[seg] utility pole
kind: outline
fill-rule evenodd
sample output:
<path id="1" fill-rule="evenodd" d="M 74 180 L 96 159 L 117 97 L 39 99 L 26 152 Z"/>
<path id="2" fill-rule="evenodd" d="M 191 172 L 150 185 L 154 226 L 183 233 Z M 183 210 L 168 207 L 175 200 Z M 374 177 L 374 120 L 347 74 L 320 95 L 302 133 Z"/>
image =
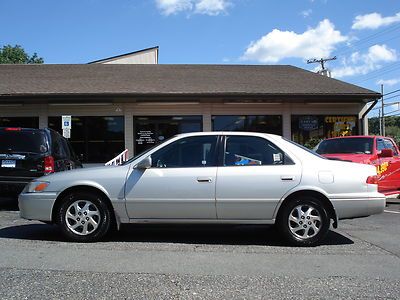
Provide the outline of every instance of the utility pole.
<path id="1" fill-rule="evenodd" d="M 379 128 L 379 135 L 382 136 L 382 124 L 381 119 L 382 121 L 381 114 L 381 109 L 379 109 L 378 112 Z"/>
<path id="2" fill-rule="evenodd" d="M 327 72 L 327 70 L 325 68 L 325 62 L 335 60 L 338 58 L 335 56 L 331 58 L 329 58 L 323 59 L 325 58 L 318 59 L 312 58 L 314 59 L 309 59 L 307 60 L 307 64 L 315 63 L 319 63 L 321 66 L 321 70 L 317 72 L 325 75 Z"/>
<path id="3" fill-rule="evenodd" d="M 385 136 L 385 123 L 384 106 L 384 86 L 385 85 L 381 84 L 381 93 L 382 97 L 381 100 L 381 104 L 382 116 L 381 114 L 382 120 L 382 136 Z"/>

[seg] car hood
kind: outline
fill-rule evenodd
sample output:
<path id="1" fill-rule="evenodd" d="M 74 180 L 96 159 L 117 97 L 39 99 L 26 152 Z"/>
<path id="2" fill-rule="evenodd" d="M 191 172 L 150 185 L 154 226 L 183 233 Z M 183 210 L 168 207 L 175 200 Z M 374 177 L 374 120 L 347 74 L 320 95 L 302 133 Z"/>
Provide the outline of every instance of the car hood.
<path id="1" fill-rule="evenodd" d="M 122 168 L 127 166 L 99 166 L 101 167 L 96 167 L 82 168 L 65 171 L 53 173 L 48 175 L 43 176 L 35 180 L 42 181 L 48 181 L 53 182 L 51 181 L 65 180 L 88 179 L 88 180 L 106 175 L 118 168 Z"/>

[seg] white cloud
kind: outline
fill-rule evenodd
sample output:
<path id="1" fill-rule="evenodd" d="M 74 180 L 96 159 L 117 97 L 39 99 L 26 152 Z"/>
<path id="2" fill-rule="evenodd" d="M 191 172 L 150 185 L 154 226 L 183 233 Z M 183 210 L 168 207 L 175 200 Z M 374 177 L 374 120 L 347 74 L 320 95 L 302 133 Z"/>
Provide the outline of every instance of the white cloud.
<path id="1" fill-rule="evenodd" d="M 396 50 L 389 48 L 385 45 L 372 45 L 366 53 L 362 54 L 359 52 L 354 52 L 349 58 L 342 61 L 342 67 L 336 68 L 332 70 L 332 76 L 337 78 L 353 76 L 358 75 L 364 75 L 370 72 L 381 68 L 383 63 L 393 62 L 397 60 L 397 54 Z"/>
<path id="2" fill-rule="evenodd" d="M 321 21 L 316 28 L 310 28 L 306 31 L 300 34 L 290 31 L 283 31 L 276 29 L 273 30 L 258 40 L 250 44 L 241 58 L 243 60 L 251 60 L 266 63 L 276 63 L 285 58 L 300 58 L 305 59 L 315 57 L 324 57 L 329 56 L 334 49 L 336 44 L 346 41 L 347 37 L 342 35 L 339 31 L 335 30 L 334 26 L 327 18 L 326 20 Z"/>
<path id="3" fill-rule="evenodd" d="M 372 13 L 364 15 L 358 15 L 353 22 L 352 29 L 360 30 L 363 29 L 376 29 L 380 27 L 389 25 L 395 23 L 400 22 L 400 12 L 394 15 L 395 16 L 382 17 L 382 15 L 378 13 Z"/>
<path id="4" fill-rule="evenodd" d="M 195 3 L 195 12 L 197 13 L 211 15 L 218 15 L 218 14 L 226 12 L 226 10 L 231 4 L 231 3 L 225 0 L 200 0 Z"/>
<path id="5" fill-rule="evenodd" d="M 160 9 L 163 14 L 168 15 L 175 14 L 182 11 L 191 10 L 193 6 L 192 1 L 190 0 L 156 0 L 157 7 Z"/>
<path id="6" fill-rule="evenodd" d="M 312 13 L 312 9 L 307 9 L 309 10 L 304 10 L 300 12 L 300 15 L 304 17 L 305 18 L 309 17 Z"/>
<path id="7" fill-rule="evenodd" d="M 388 86 L 393 86 L 400 83 L 400 78 L 393 78 L 395 79 L 382 80 L 382 79 L 377 81 L 376 83 L 378 84 L 382 84 Z"/>
<path id="8" fill-rule="evenodd" d="M 168 16 L 169 15 L 176 14 L 181 12 L 185 12 L 210 15 L 213 16 L 221 14 L 226 12 L 227 8 L 231 5 L 230 1 L 226 0 L 156 0 L 156 4 L 161 13 Z"/>

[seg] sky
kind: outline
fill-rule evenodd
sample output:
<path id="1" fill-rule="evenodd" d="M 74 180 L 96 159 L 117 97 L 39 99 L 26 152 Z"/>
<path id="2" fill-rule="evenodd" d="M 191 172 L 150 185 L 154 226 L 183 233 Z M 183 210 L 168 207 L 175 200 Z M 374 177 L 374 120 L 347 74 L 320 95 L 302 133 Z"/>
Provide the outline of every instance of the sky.
<path id="1" fill-rule="evenodd" d="M 333 61 L 328 62 L 327 66 L 332 73 L 332 77 L 380 92 L 382 83 L 388 103 L 395 103 L 385 108 L 386 112 L 392 111 L 395 116 L 399 111 L 400 93 L 394 92 L 400 89 L 400 0 L 184 0 L 0 0 L 0 47 L 7 44 L 20 45 L 30 54 L 37 52 L 47 63 L 56 64 L 84 63 L 151 47 L 159 46 L 159 64 L 288 64 L 316 72 L 321 67 L 317 64 L 307 64 L 307 59 L 338 57 Z"/>

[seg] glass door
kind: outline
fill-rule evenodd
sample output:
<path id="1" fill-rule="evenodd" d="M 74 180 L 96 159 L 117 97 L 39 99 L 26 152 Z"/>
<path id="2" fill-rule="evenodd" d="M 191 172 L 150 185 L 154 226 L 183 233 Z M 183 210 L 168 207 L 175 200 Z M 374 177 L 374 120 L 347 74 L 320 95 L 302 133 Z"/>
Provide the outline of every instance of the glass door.
<path id="1" fill-rule="evenodd" d="M 179 133 L 198 132 L 202 131 L 202 116 L 143 116 L 138 117 L 134 117 L 134 125 L 135 155 L 136 155 L 161 142 Z"/>

